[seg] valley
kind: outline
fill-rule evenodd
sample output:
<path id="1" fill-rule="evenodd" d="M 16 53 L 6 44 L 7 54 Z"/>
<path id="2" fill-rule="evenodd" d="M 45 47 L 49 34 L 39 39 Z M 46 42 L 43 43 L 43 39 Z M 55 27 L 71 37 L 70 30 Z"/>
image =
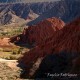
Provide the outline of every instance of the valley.
<path id="1" fill-rule="evenodd" d="M 79 80 L 80 78 L 80 10 L 79 12 L 80 6 L 80 1 L 78 0 L 67 0 L 51 1 L 47 1 L 35 2 L 37 1 L 26 3 L 28 2 L 22 3 L 24 2 L 18 3 L 16 3 L 16 0 L 13 2 L 15 3 L 10 3 L 0 2 L 0 73 L 0 80 L 18 80 L 37 79 L 42 79 L 47 80 L 45 79 L 62 80 L 70 80 L 68 79 Z M 66 76 L 60 77 L 56 76 L 50 77 L 52 76 L 47 76 L 47 74 L 54 74 L 56 73 L 60 74 L 62 73 L 71 74 L 75 74 L 78 76 L 69 76 L 71 77 Z"/>

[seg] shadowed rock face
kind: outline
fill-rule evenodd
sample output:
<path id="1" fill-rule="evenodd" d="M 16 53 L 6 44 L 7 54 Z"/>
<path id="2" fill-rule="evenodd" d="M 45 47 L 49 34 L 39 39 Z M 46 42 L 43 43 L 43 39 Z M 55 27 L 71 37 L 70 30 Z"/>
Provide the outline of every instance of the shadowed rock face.
<path id="1" fill-rule="evenodd" d="M 35 64 L 35 63 L 38 59 L 39 58 L 44 58 L 46 55 L 51 54 L 56 54 L 56 51 L 58 53 L 62 51 L 64 51 L 70 53 L 75 53 L 76 54 L 80 52 L 80 43 L 79 45 L 80 37 L 80 18 L 79 18 L 75 20 L 65 26 L 64 28 L 59 31 L 55 32 L 52 37 L 49 38 L 42 42 L 43 43 L 33 49 L 29 52 L 24 54 L 24 55 L 21 59 L 20 61 L 24 64 L 25 64 L 26 68 L 26 71 L 30 73 L 30 69 L 32 68 L 33 64 Z M 25 73 L 29 75 L 28 76 L 30 75 L 27 73 Z"/>
<path id="2" fill-rule="evenodd" d="M 62 20 L 58 19 L 53 17 L 54 18 L 50 18 L 42 21 L 36 25 L 30 26 L 26 29 L 24 29 L 22 34 L 18 36 L 21 38 L 18 40 L 17 40 L 17 36 L 16 39 L 15 38 L 14 40 L 15 36 L 14 38 L 11 38 L 11 42 L 15 42 L 15 40 L 16 40 L 18 42 L 25 43 L 29 43 L 34 45 L 34 46 L 38 44 L 40 44 L 48 38 L 54 34 L 54 32 L 59 30 L 62 29 L 65 24 Z"/>
<path id="3" fill-rule="evenodd" d="M 72 74 L 77 74 L 77 76 L 71 78 L 75 78 L 75 80 L 78 76 L 79 78 L 80 72 L 80 67 L 79 69 L 80 65 L 77 63 L 80 61 L 79 59 L 80 59 L 78 56 L 78 54 L 74 53 L 60 52 L 62 53 L 56 54 L 47 55 L 46 58 L 45 56 L 41 63 L 39 67 L 35 73 L 33 77 L 36 78 L 48 78 L 59 79 L 63 80 L 68 79 L 70 78 L 67 76 L 68 77 L 64 76 L 61 78 L 59 77 L 61 76 L 55 77 L 57 76 L 51 76 L 51 74 L 56 75 L 58 75 L 58 74 L 61 75 L 61 72 L 63 74 L 67 73 Z M 79 61 L 77 61 L 77 57 L 78 59 Z M 74 61 L 75 59 L 75 63 Z M 78 70 L 75 70 L 76 69 Z"/>
<path id="4" fill-rule="evenodd" d="M 6 4 L 2 3 L 4 4 L 0 4 L 0 25 L 10 24 L 11 21 L 13 17 L 12 15 L 14 15 L 20 19 L 31 20 L 32 20 L 36 19 L 39 15 L 48 10 L 51 9 L 52 6 L 54 6 L 54 2 L 49 2 L 51 3 L 47 2 L 41 2 L 43 3 L 37 2 L 39 3 L 18 3 L 10 4 L 12 3 Z M 10 11 L 14 13 L 9 14 Z M 18 21 L 23 22 L 21 20 Z M 15 16 L 14 19 L 16 19 Z M 25 25 L 27 23 L 26 21 Z"/>
<path id="5" fill-rule="evenodd" d="M 21 18 L 28 20 L 26 19 L 28 19 L 34 20 L 32 21 L 29 23 L 28 24 L 28 25 L 37 24 L 39 22 L 48 18 L 55 17 L 62 19 L 64 22 L 69 22 L 76 18 L 77 17 L 79 17 L 80 15 L 80 10 L 79 12 L 80 8 L 80 0 L 72 0 L 74 1 L 70 0 L 60 0 L 62 1 L 45 2 L 31 3 L 22 3 L 8 4 L 0 4 L 0 12 L 6 12 L 7 14 L 7 10 L 12 10 L 15 14 L 16 15 Z M 31 11 L 34 13 L 30 14 L 30 12 Z M 35 20 L 32 19 L 34 18 Z"/>

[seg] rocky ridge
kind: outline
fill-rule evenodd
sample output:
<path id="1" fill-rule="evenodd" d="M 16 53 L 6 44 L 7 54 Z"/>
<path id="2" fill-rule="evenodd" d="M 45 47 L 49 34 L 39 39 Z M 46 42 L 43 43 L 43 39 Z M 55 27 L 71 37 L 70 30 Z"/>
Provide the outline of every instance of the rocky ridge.
<path id="1" fill-rule="evenodd" d="M 0 12 L 4 12 L 8 10 L 12 10 L 15 14 L 17 16 L 26 20 L 29 18 L 30 19 L 34 18 L 36 20 L 33 20 L 28 23 L 25 24 L 30 25 L 37 24 L 39 22 L 48 18 L 55 17 L 62 19 L 65 23 L 69 22 L 80 16 L 80 10 L 79 12 L 80 6 L 80 1 L 78 0 L 72 0 L 74 1 L 70 0 L 60 0 L 62 1 L 45 2 L 31 3 L 22 3 L 8 4 L 0 4 Z M 30 11 L 34 12 L 30 15 Z"/>
<path id="2" fill-rule="evenodd" d="M 22 44 L 27 43 L 35 45 L 33 46 L 40 44 L 41 43 L 49 37 L 53 35 L 55 31 L 57 31 L 63 28 L 65 24 L 63 21 L 57 18 L 56 18 L 52 17 L 54 18 L 49 18 L 45 20 L 42 21 L 36 25 L 30 26 L 28 28 L 24 29 L 22 34 L 11 38 L 11 42 L 15 42 L 16 40 L 16 43 L 24 43 Z"/>
<path id="3" fill-rule="evenodd" d="M 55 32 L 51 38 L 46 39 L 43 43 L 38 46 L 37 46 L 31 50 L 30 51 L 30 52 L 24 54 L 24 55 L 20 60 L 24 65 L 25 63 L 26 71 L 28 71 L 24 73 L 27 74 L 29 77 L 31 72 L 30 71 L 33 66 L 33 64 L 35 64 L 39 58 L 43 58 L 48 55 L 50 54 L 54 54 L 58 53 L 59 55 L 59 52 L 65 52 L 63 53 L 67 52 L 66 56 L 67 55 L 71 55 L 72 53 L 72 56 L 76 55 L 77 57 L 72 59 L 73 58 L 70 58 L 72 62 L 73 61 L 75 61 L 75 60 L 79 59 L 80 54 L 78 54 L 80 51 L 79 47 L 80 48 L 79 40 L 80 38 L 79 39 L 80 33 L 80 18 L 77 19 L 68 24 L 62 29 L 59 31 Z M 77 67 L 77 65 L 75 64 L 79 63 L 77 61 L 75 62 L 77 63 L 73 62 L 72 69 L 74 70 L 72 70 L 72 72 L 76 71 L 78 73 L 80 72 L 75 70 L 77 69 L 76 68 L 80 69 L 79 67 Z M 74 65 L 76 66 L 74 69 L 73 68 L 73 64 Z M 35 66 L 37 66 L 36 64 Z"/>

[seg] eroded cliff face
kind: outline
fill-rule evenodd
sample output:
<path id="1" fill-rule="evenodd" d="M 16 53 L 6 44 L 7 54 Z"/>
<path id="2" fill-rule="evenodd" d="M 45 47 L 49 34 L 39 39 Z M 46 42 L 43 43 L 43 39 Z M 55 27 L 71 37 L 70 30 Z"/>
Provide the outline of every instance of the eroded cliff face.
<path id="1" fill-rule="evenodd" d="M 36 25 L 30 26 L 28 30 L 29 31 L 28 34 L 28 39 L 29 43 L 34 44 L 32 43 L 38 44 L 42 43 L 42 42 L 54 34 L 54 32 L 59 30 L 62 29 L 65 24 L 63 21 L 57 18 L 56 18 L 52 17 L 54 18 L 49 18 L 45 20 L 42 21 Z"/>
<path id="2" fill-rule="evenodd" d="M 54 17 L 53 18 L 48 18 L 48 19 L 44 20 L 37 24 L 37 25 L 30 26 L 28 28 L 26 28 L 23 30 L 23 33 L 21 35 L 19 35 L 20 38 L 19 40 L 17 39 L 18 38 L 18 36 L 16 37 L 16 39 L 13 40 L 13 38 L 11 38 L 11 40 L 12 42 L 15 42 L 15 40 L 16 40 L 16 42 L 19 42 L 24 44 L 25 43 L 33 44 L 35 46 L 41 44 L 44 41 L 51 36 L 54 34 L 55 31 L 57 31 L 63 28 L 65 24 L 63 21 L 57 18 L 54 18 Z M 15 37 L 14 37 L 15 38 Z"/>
<path id="3" fill-rule="evenodd" d="M 57 1 L 53 2 L 55 1 L 51 2 L 44 2 L 30 3 L 22 3 L 8 4 L 0 4 L 0 14 L 1 16 L 1 12 L 3 16 L 5 15 L 3 14 L 5 11 L 7 15 L 7 11 L 11 11 L 10 10 L 14 12 L 16 16 L 17 16 L 26 20 L 33 20 L 28 23 L 26 22 L 27 25 L 31 25 L 36 24 L 39 22 L 48 18 L 55 17 L 60 18 L 66 23 L 71 21 L 77 17 L 79 17 L 80 15 L 80 10 L 79 12 L 80 8 L 80 0 L 72 0 L 74 1 L 70 0 L 60 0 L 62 1 L 58 0 L 60 1 Z M 4 24 L 6 20 L 5 17 L 4 19 L 0 19 L 0 21 L 3 20 Z M 3 24 L 1 21 L 0 24 Z M 29 12 L 32 11 L 32 13 Z M 8 18 L 7 19 L 8 21 Z"/>
<path id="4" fill-rule="evenodd" d="M 47 11 L 53 7 L 54 6 L 54 2 L 39 2 L 35 3 L 18 3 L 10 4 L 12 3 L 8 4 L 3 4 L 5 3 L 1 4 L 0 5 L 0 12 L 7 12 L 5 11 L 12 9 L 10 10 L 14 11 L 15 15 L 16 15 L 22 18 L 26 19 L 31 10 L 32 10 L 32 12 L 39 15 L 46 11 Z"/>
<path id="5" fill-rule="evenodd" d="M 80 73 L 80 63 L 79 65 L 80 58 L 78 54 L 78 53 L 61 52 L 57 54 L 52 53 L 54 54 L 46 55 L 48 56 L 44 57 L 39 66 L 39 69 L 38 67 L 36 71 L 35 69 L 35 72 L 33 78 L 47 78 L 51 79 L 51 78 L 55 79 L 55 78 L 59 80 L 64 79 L 62 80 L 69 79 L 71 78 L 70 77 L 72 78 L 70 79 L 78 79 L 79 79 Z M 52 77 L 49 75 L 53 75 L 51 74 L 55 75 L 59 75 L 58 77 L 54 76 Z M 63 76 L 63 75 L 67 75 L 67 76 Z M 69 78 L 69 74 L 70 76 Z M 73 75 L 72 77 L 71 75 Z M 60 77 L 61 76 L 63 77 Z"/>
<path id="6" fill-rule="evenodd" d="M 48 55 L 51 54 L 57 54 L 55 53 L 60 54 L 58 53 L 62 51 L 67 52 L 68 56 L 70 53 L 75 53 L 79 58 L 80 55 L 77 54 L 80 52 L 80 18 L 79 18 L 77 19 L 72 22 L 68 24 L 62 29 L 54 33 L 53 36 L 52 36 L 44 41 L 38 46 L 37 46 L 31 50 L 30 51 L 30 52 L 24 54 L 24 55 L 20 60 L 24 65 L 25 63 L 26 71 L 29 73 L 25 73 L 28 75 L 26 76 L 30 76 L 31 71 L 30 73 L 30 71 L 33 66 L 37 61 L 38 59 L 43 58 Z M 76 60 L 75 59 L 74 57 L 73 60 L 71 59 L 73 58 L 71 58 L 70 57 L 71 61 Z M 74 63 L 72 64 L 76 65 L 77 61 L 76 63 Z M 80 71 L 76 72 L 79 73 L 79 72 Z M 72 67 L 73 69 L 73 66 Z"/>
<path id="7" fill-rule="evenodd" d="M 43 13 L 36 19 L 35 20 L 28 23 L 30 25 L 35 24 L 43 20 L 48 18 L 55 17 L 59 18 L 65 22 L 66 23 L 67 23 L 74 20 L 76 18 L 80 16 L 80 10 L 79 12 L 80 6 L 79 8 L 80 4 L 79 6 L 80 2 L 79 0 L 72 0 L 74 1 L 70 0 L 60 0 L 56 2 L 52 8 L 51 6 L 51 9 L 47 10 L 49 11 L 46 11 Z"/>

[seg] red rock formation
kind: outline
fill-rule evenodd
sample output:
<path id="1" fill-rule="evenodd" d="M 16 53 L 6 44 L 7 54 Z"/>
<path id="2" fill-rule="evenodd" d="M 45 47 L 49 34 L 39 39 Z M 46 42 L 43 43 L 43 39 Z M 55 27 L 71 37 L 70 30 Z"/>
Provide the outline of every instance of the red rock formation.
<path id="1" fill-rule="evenodd" d="M 55 31 L 62 29 L 65 24 L 64 23 L 62 20 L 55 18 L 50 18 L 48 19 L 47 19 L 41 22 L 36 25 L 32 26 L 30 26 L 28 32 L 29 30 L 28 37 L 28 41 L 31 43 L 35 42 L 36 43 L 40 43 L 45 40 L 49 37 L 52 36 Z"/>
<path id="2" fill-rule="evenodd" d="M 24 44 L 28 42 L 27 40 L 28 30 L 29 29 L 25 28 L 24 29 L 22 33 L 22 34 L 14 36 L 10 38 L 10 42 L 15 43 L 17 43 Z"/>
<path id="3" fill-rule="evenodd" d="M 63 21 L 59 19 L 52 17 L 54 18 L 50 18 L 45 20 L 41 22 L 36 25 L 34 25 L 27 28 L 29 29 L 24 29 L 24 30 L 20 37 L 20 40 L 22 43 L 27 42 L 32 44 L 35 43 L 33 44 L 38 44 L 45 40 L 49 37 L 52 36 L 55 31 L 62 29 L 64 25 L 65 25 Z M 13 41 L 12 39 L 11 41 Z M 16 39 L 15 38 L 15 40 L 16 40 Z"/>
<path id="4" fill-rule="evenodd" d="M 75 53 L 73 52 L 78 53 L 80 52 L 80 18 L 68 24 L 62 29 L 59 31 L 54 33 L 52 37 L 49 38 L 43 42 L 38 46 L 37 46 L 28 53 L 27 54 L 25 53 L 21 60 L 22 62 L 23 63 L 28 66 L 26 66 L 27 71 L 30 70 L 30 69 L 35 62 L 36 62 L 38 58 L 44 57 L 49 54 L 52 54 L 58 52 L 65 51 L 71 53 L 69 52 Z"/>

